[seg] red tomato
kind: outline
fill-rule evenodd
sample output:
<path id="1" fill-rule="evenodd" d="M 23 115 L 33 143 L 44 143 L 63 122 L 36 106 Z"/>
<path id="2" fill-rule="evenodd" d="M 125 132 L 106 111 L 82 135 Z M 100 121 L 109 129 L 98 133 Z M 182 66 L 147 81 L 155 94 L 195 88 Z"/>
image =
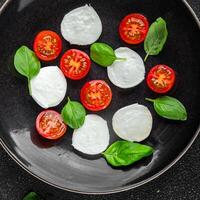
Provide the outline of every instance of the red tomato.
<path id="1" fill-rule="evenodd" d="M 89 71 L 91 66 L 91 62 L 89 57 L 85 52 L 75 49 L 69 49 L 62 57 L 60 63 L 60 67 L 66 77 L 67 77 L 74 80 L 78 80 L 83 78 L 87 75 Z"/>
<path id="2" fill-rule="evenodd" d="M 112 99 L 112 93 L 111 89 L 108 84 L 104 81 L 100 80 L 92 80 L 94 81 L 87 82 L 83 87 L 81 90 L 81 101 L 84 106 L 89 110 L 94 111 L 99 111 L 104 109 L 108 107 Z"/>
<path id="3" fill-rule="evenodd" d="M 67 127 L 64 123 L 60 114 L 55 111 L 51 110 L 46 110 L 42 112 L 41 112 L 38 116 L 36 120 L 36 128 L 39 134 L 45 138 L 53 140 L 55 139 L 59 139 L 61 137 L 66 133 Z"/>
<path id="4" fill-rule="evenodd" d="M 44 61 L 50 61 L 56 59 L 59 55 L 62 49 L 62 41 L 58 34 L 52 31 L 48 30 L 43 30 L 45 31 L 42 31 L 35 37 L 33 49 L 36 54 L 38 58 Z"/>
<path id="5" fill-rule="evenodd" d="M 122 40 L 129 44 L 138 44 L 144 41 L 145 38 L 147 34 L 149 28 L 149 24 L 147 18 L 141 14 L 135 13 L 134 13 L 127 15 L 121 22 L 119 28 L 119 32 Z"/>
<path id="6" fill-rule="evenodd" d="M 165 65 L 160 65 L 162 64 L 158 65 L 157 65 L 151 69 L 147 76 L 147 84 L 151 90 L 157 93 L 165 93 L 169 91 L 173 86 L 175 82 L 175 73 L 173 69 Z"/>

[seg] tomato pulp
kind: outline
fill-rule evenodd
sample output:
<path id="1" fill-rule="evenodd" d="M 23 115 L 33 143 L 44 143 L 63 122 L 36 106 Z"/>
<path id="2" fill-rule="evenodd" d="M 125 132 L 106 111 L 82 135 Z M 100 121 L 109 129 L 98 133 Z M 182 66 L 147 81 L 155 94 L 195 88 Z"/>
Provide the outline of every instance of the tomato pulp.
<path id="1" fill-rule="evenodd" d="M 121 21 L 119 28 L 119 32 L 121 39 L 125 42 L 129 44 L 138 44 L 144 41 L 145 38 L 147 34 L 149 28 L 149 24 L 147 18 L 141 14 L 137 13 L 133 13 L 128 15 Z"/>
<path id="2" fill-rule="evenodd" d="M 49 30 L 44 30 L 46 31 L 42 31 L 35 37 L 33 49 L 36 54 L 38 58 L 44 61 L 50 61 L 56 59 L 59 55 L 62 49 L 62 41 L 58 34 L 54 32 Z"/>
<path id="3" fill-rule="evenodd" d="M 59 139 L 61 137 L 66 133 L 67 127 L 64 123 L 60 114 L 55 111 L 51 110 L 46 110 L 42 112 L 41 112 L 38 116 L 36 120 L 36 128 L 39 134 L 45 138 L 53 140 L 55 139 Z"/>
<path id="4" fill-rule="evenodd" d="M 159 64 L 161 65 L 157 65 L 151 69 L 147 76 L 147 79 L 146 79 L 148 87 L 153 91 L 157 93 L 165 93 L 171 90 L 175 82 L 175 73 L 173 69 L 168 66 Z"/>
<path id="5" fill-rule="evenodd" d="M 83 87 L 81 90 L 81 101 L 84 106 L 89 110 L 94 111 L 99 111 L 104 109 L 108 107 L 112 99 L 112 93 L 111 89 L 108 84 L 104 81 L 100 80 L 92 80 L 94 81 L 87 82 Z"/>

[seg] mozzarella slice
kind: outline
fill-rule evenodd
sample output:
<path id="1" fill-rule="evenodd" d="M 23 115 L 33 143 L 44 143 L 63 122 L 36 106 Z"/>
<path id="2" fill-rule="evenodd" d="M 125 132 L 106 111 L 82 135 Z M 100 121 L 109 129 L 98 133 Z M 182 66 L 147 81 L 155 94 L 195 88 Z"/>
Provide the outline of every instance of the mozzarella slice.
<path id="1" fill-rule="evenodd" d="M 72 44 L 83 45 L 88 45 L 94 43 L 100 36 L 102 32 L 102 23 L 98 15 L 92 6 L 88 5 L 87 5 L 80 7 L 73 10 L 66 14 L 63 19 L 61 23 L 61 32 L 63 36 L 68 42 Z"/>
<path id="2" fill-rule="evenodd" d="M 104 151 L 108 147 L 109 143 L 109 131 L 107 123 L 104 119 L 97 115 L 93 114 L 90 114 L 86 116 L 85 121 L 82 127 L 73 131 L 72 144 L 75 149 L 83 153 L 91 155 L 99 154 Z"/>
<path id="3" fill-rule="evenodd" d="M 117 49 L 116 48 L 115 53 L 118 58 L 126 58 L 126 61 L 122 61 L 116 60 L 111 66 L 107 67 L 107 70 L 108 76 L 111 82 L 115 85 L 121 88 L 130 88 L 135 86 L 139 84 L 144 80 L 145 76 L 145 68 L 144 63 L 141 57 L 134 51 L 129 48 L 125 47 L 121 47 Z"/>
<path id="4" fill-rule="evenodd" d="M 38 75 L 33 78 L 30 82 L 31 86 L 32 94 L 33 99 L 42 107 L 46 109 L 50 107 L 52 107 L 56 106 L 61 103 L 61 102 L 64 98 L 67 90 L 67 83 L 65 78 L 61 70 L 56 66 L 50 66 L 42 68 L 41 69 Z"/>
<path id="5" fill-rule="evenodd" d="M 116 134 L 121 138 L 125 140 L 132 141 L 140 142 L 144 140 L 149 136 L 152 129 L 152 127 L 153 121 L 152 116 L 148 108 L 142 105 L 136 104 L 132 104 L 117 111 L 114 115 L 112 121 L 113 128 Z"/>

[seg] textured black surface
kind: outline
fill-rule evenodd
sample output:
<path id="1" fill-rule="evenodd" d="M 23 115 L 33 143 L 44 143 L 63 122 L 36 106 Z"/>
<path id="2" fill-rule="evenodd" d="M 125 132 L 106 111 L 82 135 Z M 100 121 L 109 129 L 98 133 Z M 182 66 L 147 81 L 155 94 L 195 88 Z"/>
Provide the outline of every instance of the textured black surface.
<path id="1" fill-rule="evenodd" d="M 0 181 L 0 199 L 5 200 L 9 199 L 10 200 L 20 200 L 20 197 L 29 190 L 35 190 L 47 199 L 50 200 L 57 199 L 59 200 L 70 199 L 120 199 L 124 198 L 131 199 L 149 199 L 147 200 L 156 199 L 200 199 L 199 188 L 199 171 L 199 167 L 200 163 L 198 163 L 199 159 L 199 144 L 198 139 L 197 141 L 189 152 L 180 162 L 167 173 L 151 183 L 137 189 L 127 192 L 121 194 L 113 195 L 92 197 L 80 195 L 77 195 L 60 191 L 44 184 L 22 171 L 13 161 L 5 162 L 5 159 L 8 159 L 2 150 L 0 158 L 2 159 L 0 166 L 1 171 L 2 175 L 0 174 L 2 178 Z M 198 12 L 199 3 L 196 1 L 196 8 Z"/>

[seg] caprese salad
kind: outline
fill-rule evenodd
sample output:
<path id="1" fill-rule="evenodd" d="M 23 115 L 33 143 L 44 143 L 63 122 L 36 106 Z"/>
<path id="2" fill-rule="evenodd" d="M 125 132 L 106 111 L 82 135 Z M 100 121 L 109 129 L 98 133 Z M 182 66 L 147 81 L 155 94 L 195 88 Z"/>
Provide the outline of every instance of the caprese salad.
<path id="1" fill-rule="evenodd" d="M 14 58 L 14 63 L 16 71 L 26 77 L 28 81 L 29 92 L 32 97 L 39 106 L 45 109 L 36 117 L 36 129 L 39 134 L 46 139 L 55 140 L 64 137 L 69 128 L 74 129 L 72 140 L 72 145 L 76 150 L 89 155 L 93 155 L 102 154 L 110 165 L 117 167 L 130 165 L 143 158 L 152 155 L 154 151 L 153 147 L 139 143 L 147 139 L 152 131 L 153 119 L 151 112 L 148 108 L 135 102 L 131 105 L 118 109 L 113 116 L 112 121 L 112 127 L 117 136 L 122 139 L 110 145 L 110 133 L 107 121 L 97 114 L 101 110 L 108 109 L 112 101 L 112 91 L 110 85 L 103 80 L 92 80 L 84 84 L 80 92 L 80 102 L 74 101 L 68 97 L 67 104 L 58 112 L 51 108 L 60 104 L 66 96 L 68 86 L 67 79 L 71 79 L 75 81 L 82 79 L 87 76 L 94 62 L 100 66 L 106 68 L 108 77 L 112 84 L 123 89 L 132 88 L 143 82 L 146 76 L 146 82 L 149 89 L 158 94 L 165 94 L 173 88 L 176 78 L 176 72 L 166 64 L 158 64 L 154 67 L 146 74 L 145 62 L 149 56 L 158 55 L 163 48 L 166 42 L 168 34 L 167 25 L 164 19 L 159 18 L 149 26 L 149 21 L 144 15 L 137 13 L 132 13 L 125 16 L 119 24 L 119 36 L 125 43 L 133 45 L 144 42 L 144 49 L 147 55 L 143 60 L 139 54 L 130 48 L 126 47 L 121 47 L 114 50 L 111 46 L 104 42 L 96 42 L 99 38 L 103 30 L 101 19 L 95 10 L 91 5 L 85 5 L 71 11 L 64 16 L 60 28 L 63 37 L 51 30 L 44 30 L 38 33 L 33 41 L 33 51 L 26 46 L 21 46 L 16 52 Z M 146 98 L 146 100 L 153 103 L 156 113 L 162 117 L 171 120 L 179 120 L 183 121 L 187 120 L 187 113 L 185 107 L 180 101 L 173 97 L 167 96 L 161 96 L 156 99 Z M 67 49 L 56 66 L 41 66 L 40 60 L 47 62 L 58 59 L 62 51 L 65 47 L 62 42 L 62 37 L 67 41 L 71 44 L 82 45 L 90 45 L 90 56 L 78 49 Z M 87 114 L 87 110 L 94 112 L 93 114 Z"/>

